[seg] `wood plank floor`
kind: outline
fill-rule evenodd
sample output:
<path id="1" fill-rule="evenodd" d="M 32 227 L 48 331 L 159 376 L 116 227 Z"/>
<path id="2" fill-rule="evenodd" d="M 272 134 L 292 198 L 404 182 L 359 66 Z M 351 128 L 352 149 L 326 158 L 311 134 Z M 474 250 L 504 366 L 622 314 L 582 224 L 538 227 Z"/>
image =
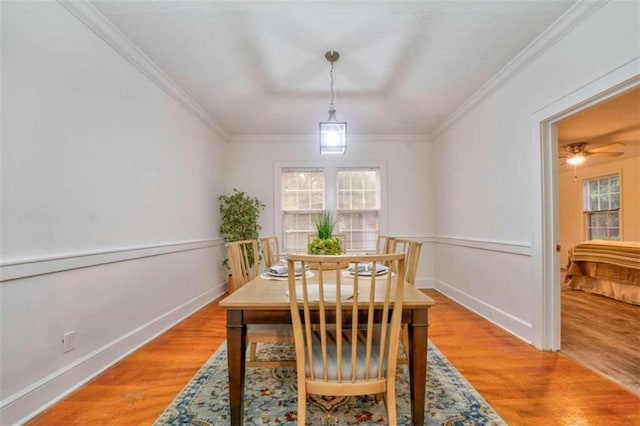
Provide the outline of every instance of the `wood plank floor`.
<path id="1" fill-rule="evenodd" d="M 430 311 L 430 338 L 467 379 L 510 425 L 623 425 L 640 424 L 640 398 L 615 383 L 588 369 L 560 353 L 541 352 L 477 316 L 433 290 L 426 290 L 427 294 L 438 302 Z M 108 370 L 103 374 L 31 421 L 28 425 L 148 425 L 152 423 L 201 366 L 225 339 L 225 312 L 214 302 L 193 315 Z"/>
<path id="2" fill-rule="evenodd" d="M 603 296 L 571 289 L 565 284 L 561 292 L 561 344 L 562 352 L 579 362 L 605 375 L 640 396 L 640 306 L 622 302 Z"/>

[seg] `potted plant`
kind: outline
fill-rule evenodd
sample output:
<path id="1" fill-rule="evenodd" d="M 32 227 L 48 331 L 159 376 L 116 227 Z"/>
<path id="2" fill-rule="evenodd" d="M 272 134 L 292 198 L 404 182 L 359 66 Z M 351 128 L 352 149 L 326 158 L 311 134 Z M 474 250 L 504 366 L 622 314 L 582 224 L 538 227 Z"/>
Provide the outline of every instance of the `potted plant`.
<path id="1" fill-rule="evenodd" d="M 316 223 L 317 235 L 308 245 L 308 254 L 325 255 L 338 255 L 343 253 L 340 239 L 333 234 L 337 221 L 332 212 L 328 211 L 323 211 L 319 216 Z"/>
<path id="2" fill-rule="evenodd" d="M 219 206 L 221 217 L 218 231 L 223 237 L 225 242 L 239 241 L 253 239 L 257 239 L 261 228 L 258 222 L 260 214 L 266 206 L 256 197 L 252 197 L 234 188 L 232 195 L 221 195 L 219 198 L 220 205 Z M 225 255 L 223 265 L 228 268 L 228 260 Z"/>

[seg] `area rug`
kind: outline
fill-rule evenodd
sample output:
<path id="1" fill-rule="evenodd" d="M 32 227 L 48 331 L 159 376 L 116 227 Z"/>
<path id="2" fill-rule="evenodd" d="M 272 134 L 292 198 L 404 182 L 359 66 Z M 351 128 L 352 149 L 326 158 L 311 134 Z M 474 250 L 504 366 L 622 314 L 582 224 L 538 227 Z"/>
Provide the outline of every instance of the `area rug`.
<path id="1" fill-rule="evenodd" d="M 480 395 L 449 362 L 433 344 L 429 341 L 427 367 L 427 381 L 425 425 L 502 425 L 506 424 Z M 226 344 L 223 344 L 194 377 L 156 421 L 155 425 L 226 425 L 230 423 L 229 418 L 227 355 Z M 296 371 L 294 367 L 258 368 L 246 368 L 244 425 L 295 425 L 297 408 Z M 377 402 L 373 396 L 351 397 L 316 397 L 310 396 L 307 401 L 307 425 L 349 425 L 386 424 L 386 414 L 383 401 Z M 398 424 L 411 424 L 408 367 L 402 364 L 398 368 L 397 390 Z M 293 359 L 293 346 L 288 344 L 258 344 L 258 359 Z"/>

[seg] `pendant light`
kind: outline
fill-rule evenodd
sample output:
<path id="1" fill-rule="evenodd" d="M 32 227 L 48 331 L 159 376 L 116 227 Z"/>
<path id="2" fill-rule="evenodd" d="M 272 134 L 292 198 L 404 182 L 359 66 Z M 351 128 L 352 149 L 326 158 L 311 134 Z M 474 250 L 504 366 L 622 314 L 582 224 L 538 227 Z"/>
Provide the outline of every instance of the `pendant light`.
<path id="1" fill-rule="evenodd" d="M 347 148 L 346 131 L 347 122 L 338 122 L 335 116 L 334 97 L 334 63 L 341 57 L 337 51 L 327 51 L 324 57 L 331 63 L 330 73 L 331 91 L 331 95 L 329 107 L 329 116 L 327 121 L 319 123 L 320 154 L 344 154 Z"/>

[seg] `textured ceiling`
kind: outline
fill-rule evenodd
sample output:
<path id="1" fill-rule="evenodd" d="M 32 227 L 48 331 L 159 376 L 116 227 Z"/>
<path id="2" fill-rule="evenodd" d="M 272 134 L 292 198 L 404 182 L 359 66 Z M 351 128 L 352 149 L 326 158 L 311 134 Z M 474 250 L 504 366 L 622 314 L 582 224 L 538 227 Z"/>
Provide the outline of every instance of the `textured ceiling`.
<path id="1" fill-rule="evenodd" d="M 595 148 L 612 143 L 622 143 L 625 145 L 613 148 L 609 151 L 624 152 L 622 156 L 614 158 L 588 158 L 588 164 L 593 165 L 609 161 L 614 161 L 640 155 L 640 87 L 636 87 L 563 120 L 557 124 L 558 144 L 560 151 L 567 144 L 583 142 L 587 143 L 587 149 Z M 565 164 L 564 169 L 573 167 Z"/>
<path id="2" fill-rule="evenodd" d="M 323 56 L 327 50 L 338 50 L 342 56 L 336 64 L 337 118 L 348 122 L 349 134 L 388 135 L 430 135 L 464 102 L 576 2 L 572 1 L 218 1 L 106 1 L 92 0 L 92 4 L 147 56 L 213 117 L 216 123 L 231 137 L 247 135 L 298 135 L 315 134 L 319 121 L 326 119 L 329 100 L 329 64 Z"/>

